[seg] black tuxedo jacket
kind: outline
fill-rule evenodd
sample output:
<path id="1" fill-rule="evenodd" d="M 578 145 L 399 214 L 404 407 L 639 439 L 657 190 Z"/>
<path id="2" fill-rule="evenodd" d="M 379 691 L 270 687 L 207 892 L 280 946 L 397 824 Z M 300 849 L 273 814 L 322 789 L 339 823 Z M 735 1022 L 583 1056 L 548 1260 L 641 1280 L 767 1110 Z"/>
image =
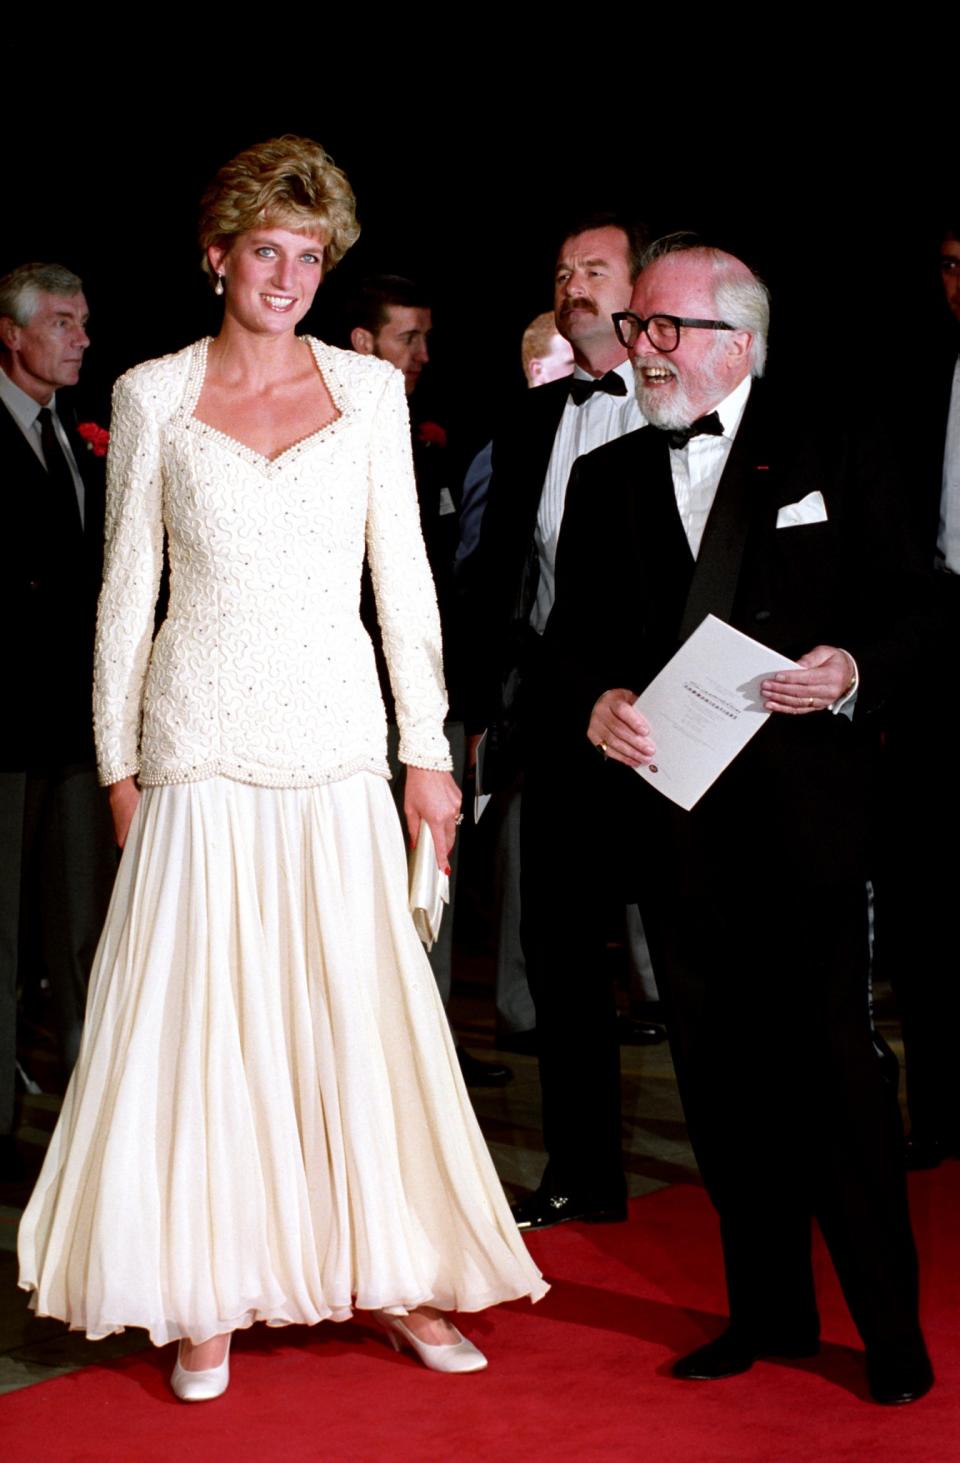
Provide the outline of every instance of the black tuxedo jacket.
<path id="1" fill-rule="evenodd" d="M 891 414 L 888 430 L 903 482 L 908 525 L 915 542 L 929 561 L 933 562 L 939 530 L 945 443 L 954 372 L 960 347 L 960 330 L 952 320 L 924 339 L 920 358 L 924 363 L 924 386 L 910 400 L 909 405 Z"/>
<path id="2" fill-rule="evenodd" d="M 524 392 L 509 418 L 498 427 L 493 436 L 492 474 L 478 547 L 465 566 L 462 590 L 465 657 L 465 719 L 469 730 L 481 730 L 513 710 L 518 677 L 536 633 L 529 628 L 529 617 L 535 601 L 540 567 L 534 543 L 537 514 L 556 433 L 570 391 L 567 378 Z"/>
<path id="3" fill-rule="evenodd" d="M 78 436 L 69 400 L 58 392 L 57 413 L 66 430 L 85 485 L 85 514 L 82 528 L 78 509 L 54 495 L 46 472 L 6 408 L 0 402 L 0 453 L 5 487 L 4 528 L 0 550 L 0 593 L 7 648 L 6 673 L 7 710 L 0 723 L 0 769 L 11 772 L 92 761 L 92 648 L 102 563 L 103 515 L 103 464 Z"/>
<path id="4" fill-rule="evenodd" d="M 632 433 L 578 460 L 571 480 L 558 552 L 556 603 L 545 635 L 538 728 L 554 750 L 558 777 L 583 776 L 583 789 L 625 833 L 627 850 L 643 847 L 694 888 L 728 879 L 832 881 L 864 874 L 871 714 L 906 688 L 923 693 L 915 670 L 934 631 L 930 578 L 910 556 L 903 524 L 901 490 L 878 438 L 852 435 L 830 421 L 819 431 L 782 416 L 762 385 L 754 386 L 721 479 L 695 563 L 676 508 L 666 438 L 652 427 Z M 603 762 L 585 736 L 593 704 L 604 691 L 621 686 L 641 691 L 709 612 L 793 659 L 822 643 L 845 648 L 857 659 L 861 679 L 854 722 L 828 712 L 799 716 L 774 715 L 692 812 L 680 811 L 620 764 Z M 827 521 L 777 529 L 778 510 L 816 490 L 824 495 Z"/>
<path id="5" fill-rule="evenodd" d="M 936 724 L 917 720 L 909 705 L 892 705 L 885 716 L 885 758 L 890 777 L 884 788 L 883 811 L 889 825 L 883 832 L 889 838 L 894 860 L 902 859 L 905 849 L 919 838 L 934 838 L 943 818 L 951 816 L 951 805 L 946 801 L 960 785 L 955 762 L 953 730 L 960 712 L 960 691 L 942 670 L 954 664 L 960 639 L 960 575 L 937 572 L 933 579 L 940 619 L 935 686 Z M 924 564 L 935 563 L 939 532 L 946 435 L 960 333 L 952 318 L 926 345 L 920 357 L 925 363 L 925 388 L 893 422 L 893 438 L 904 486 L 908 530 Z"/>

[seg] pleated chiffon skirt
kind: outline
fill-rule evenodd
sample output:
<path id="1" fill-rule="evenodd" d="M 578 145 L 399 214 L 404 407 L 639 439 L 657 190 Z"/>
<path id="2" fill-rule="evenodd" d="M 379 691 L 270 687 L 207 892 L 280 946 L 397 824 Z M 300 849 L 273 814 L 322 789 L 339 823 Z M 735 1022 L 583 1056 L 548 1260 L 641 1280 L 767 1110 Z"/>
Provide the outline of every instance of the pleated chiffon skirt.
<path id="1" fill-rule="evenodd" d="M 220 779 L 144 790 L 123 857 L 92 976 L 81 1052 L 41 1174 L 19 1228 L 20 1280 L 38 1314 L 59 1317 L 96 1339 L 130 1325 L 145 1328 L 157 1345 L 184 1336 L 196 1341 L 260 1321 L 275 1325 L 347 1319 L 355 1308 L 403 1311 L 424 1303 L 466 1312 L 547 1290 L 516 1229 L 466 1093 L 433 977 L 407 908 L 405 847 L 387 781 L 371 773 L 312 789 L 262 789 Z"/>

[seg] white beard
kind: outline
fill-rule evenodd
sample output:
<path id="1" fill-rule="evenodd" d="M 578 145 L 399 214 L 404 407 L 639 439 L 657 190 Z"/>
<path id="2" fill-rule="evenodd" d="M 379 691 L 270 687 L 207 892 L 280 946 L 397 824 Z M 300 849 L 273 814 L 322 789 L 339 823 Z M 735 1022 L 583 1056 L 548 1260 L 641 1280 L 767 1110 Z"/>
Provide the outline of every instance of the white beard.
<path id="1" fill-rule="evenodd" d="M 647 422 L 661 429 L 674 429 L 689 426 L 696 418 L 696 412 L 688 392 L 674 372 L 674 385 L 667 387 L 653 387 L 645 384 L 639 365 L 634 364 L 635 392 L 638 404 Z"/>
<path id="2" fill-rule="evenodd" d="M 675 429 L 688 427 L 729 393 L 718 367 L 725 348 L 723 342 L 718 340 L 713 352 L 697 368 L 685 367 L 685 380 L 670 361 L 669 356 L 656 360 L 658 367 L 673 372 L 673 385 L 659 387 L 646 385 L 642 373 L 642 366 L 652 364 L 651 360 L 636 359 L 633 364 L 636 400 L 648 423 L 662 429 Z"/>

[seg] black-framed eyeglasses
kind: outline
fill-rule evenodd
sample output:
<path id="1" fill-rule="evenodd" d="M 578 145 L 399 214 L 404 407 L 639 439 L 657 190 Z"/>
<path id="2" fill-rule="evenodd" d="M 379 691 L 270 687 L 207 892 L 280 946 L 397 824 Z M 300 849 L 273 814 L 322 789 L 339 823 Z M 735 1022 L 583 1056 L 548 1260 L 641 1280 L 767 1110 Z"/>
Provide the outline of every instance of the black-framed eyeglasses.
<path id="1" fill-rule="evenodd" d="M 662 314 L 643 319 L 631 311 L 613 313 L 612 318 L 618 340 L 628 351 L 635 347 L 642 333 L 646 333 L 653 348 L 662 353 L 672 353 L 679 346 L 681 328 L 724 330 L 733 330 L 737 328 L 727 322 Z"/>

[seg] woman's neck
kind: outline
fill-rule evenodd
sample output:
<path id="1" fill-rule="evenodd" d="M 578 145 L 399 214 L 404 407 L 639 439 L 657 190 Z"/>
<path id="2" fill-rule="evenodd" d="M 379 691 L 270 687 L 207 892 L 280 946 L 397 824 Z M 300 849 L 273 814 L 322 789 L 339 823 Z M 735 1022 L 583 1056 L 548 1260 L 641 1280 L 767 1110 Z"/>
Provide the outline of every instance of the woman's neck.
<path id="1" fill-rule="evenodd" d="M 302 370 L 305 341 L 290 331 L 278 336 L 256 334 L 234 324 L 228 317 L 209 348 L 208 363 L 225 383 L 255 389 L 258 385 L 276 381 Z"/>

